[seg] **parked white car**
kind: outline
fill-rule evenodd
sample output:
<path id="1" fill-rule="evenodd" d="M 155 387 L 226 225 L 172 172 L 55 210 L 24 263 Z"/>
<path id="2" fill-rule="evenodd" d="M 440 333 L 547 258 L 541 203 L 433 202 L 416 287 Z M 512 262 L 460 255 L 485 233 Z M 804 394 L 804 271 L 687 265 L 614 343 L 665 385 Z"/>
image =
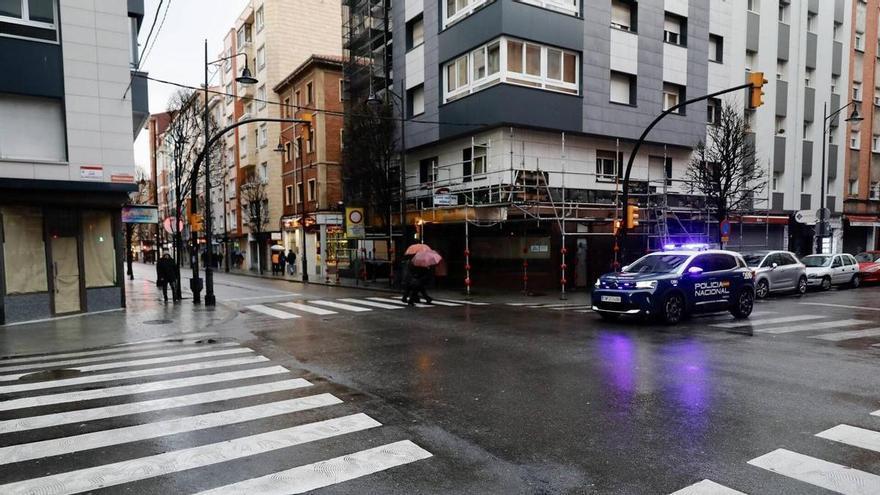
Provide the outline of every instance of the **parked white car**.
<path id="1" fill-rule="evenodd" d="M 859 271 L 859 264 L 853 256 L 848 254 L 816 254 L 804 257 L 801 261 L 806 267 L 808 286 L 819 286 L 823 290 L 828 290 L 834 285 L 843 285 L 848 284 L 855 288 L 859 286 L 861 281 Z"/>
<path id="2" fill-rule="evenodd" d="M 741 253 L 747 264 L 755 273 L 756 298 L 765 298 L 773 292 L 794 292 L 798 294 L 804 294 L 807 289 L 807 279 L 805 266 L 801 263 L 793 253 L 786 251 L 778 251 L 765 250 Z"/>

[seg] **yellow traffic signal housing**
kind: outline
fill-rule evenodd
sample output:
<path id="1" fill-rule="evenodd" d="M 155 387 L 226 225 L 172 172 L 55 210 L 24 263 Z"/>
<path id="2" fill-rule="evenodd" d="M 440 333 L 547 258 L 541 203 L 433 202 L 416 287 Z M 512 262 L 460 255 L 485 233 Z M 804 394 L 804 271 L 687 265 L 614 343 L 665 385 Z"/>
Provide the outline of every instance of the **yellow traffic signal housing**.
<path id="1" fill-rule="evenodd" d="M 203 230 L 203 219 L 202 215 L 198 214 L 190 214 L 190 227 L 191 231 L 195 232 L 199 232 Z"/>
<path id="2" fill-rule="evenodd" d="M 636 205 L 627 205 L 626 214 L 626 228 L 631 229 L 639 225 L 639 207 Z"/>
<path id="3" fill-rule="evenodd" d="M 763 98 L 764 94 L 763 90 L 763 86 L 769 82 L 764 77 L 764 72 L 751 72 L 748 77 L 748 81 L 751 85 L 749 92 L 749 108 L 754 109 L 764 104 Z"/>

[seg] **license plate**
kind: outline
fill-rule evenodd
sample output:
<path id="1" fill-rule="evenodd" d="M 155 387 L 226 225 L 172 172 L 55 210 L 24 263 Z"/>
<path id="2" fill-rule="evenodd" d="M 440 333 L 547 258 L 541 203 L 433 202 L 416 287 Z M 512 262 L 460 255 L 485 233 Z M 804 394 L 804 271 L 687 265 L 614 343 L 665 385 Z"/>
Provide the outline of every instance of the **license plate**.
<path id="1" fill-rule="evenodd" d="M 605 295 L 601 296 L 601 302 L 618 303 L 620 303 L 622 300 L 621 296 L 610 296 Z"/>

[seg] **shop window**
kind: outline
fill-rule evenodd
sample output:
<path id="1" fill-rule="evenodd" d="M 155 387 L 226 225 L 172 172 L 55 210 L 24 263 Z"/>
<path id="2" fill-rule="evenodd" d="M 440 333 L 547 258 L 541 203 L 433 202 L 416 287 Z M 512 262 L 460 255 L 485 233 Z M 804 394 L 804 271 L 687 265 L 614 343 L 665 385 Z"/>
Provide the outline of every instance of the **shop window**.
<path id="1" fill-rule="evenodd" d="M 83 211 L 82 216 L 82 223 L 83 253 L 86 288 L 116 286 L 116 258 L 113 233 L 113 218 L 110 212 L 98 211 Z"/>
<path id="2" fill-rule="evenodd" d="M 67 158 L 66 131 L 62 101 L 58 99 L 15 95 L 0 93 L 0 159 L 15 160 L 35 160 L 55 162 L 65 162 Z"/>
<path id="3" fill-rule="evenodd" d="M 5 272 L 5 286 L 7 294 L 22 294 L 44 292 L 48 291 L 45 250 L 42 213 L 37 208 L 2 207 L 0 211 L 3 226 L 2 233 L 4 264 L 7 268 Z"/>

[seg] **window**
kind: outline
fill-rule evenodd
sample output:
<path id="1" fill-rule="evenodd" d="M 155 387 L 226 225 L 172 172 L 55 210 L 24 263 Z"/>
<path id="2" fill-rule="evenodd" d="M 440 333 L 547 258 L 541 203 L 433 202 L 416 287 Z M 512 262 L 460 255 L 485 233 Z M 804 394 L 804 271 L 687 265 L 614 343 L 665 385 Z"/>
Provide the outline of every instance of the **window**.
<path id="1" fill-rule="evenodd" d="M 618 161 L 615 152 L 609 151 L 602 151 L 597 151 L 596 166 L 596 177 L 597 181 L 614 182 L 618 176 Z"/>
<path id="2" fill-rule="evenodd" d="M 243 158 L 247 156 L 247 137 L 243 135 L 240 139 L 240 144 L 239 148 L 240 156 L 241 157 Z"/>
<path id="3" fill-rule="evenodd" d="M 751 72 L 755 64 L 755 58 L 756 52 L 751 51 L 747 49 L 745 59 L 745 71 Z"/>
<path id="4" fill-rule="evenodd" d="M 850 141 L 850 148 L 853 149 L 858 150 L 859 148 L 859 139 L 860 135 L 859 131 L 853 131 L 851 132 Z"/>
<path id="5" fill-rule="evenodd" d="M 37 160 L 53 162 L 63 162 L 67 160 L 67 144 L 63 103 L 60 99 L 12 95 L 0 93 L 0 159 L 21 160 Z"/>
<path id="6" fill-rule="evenodd" d="M 407 91 L 407 99 L 408 117 L 410 117 L 424 113 L 424 85 L 419 85 L 412 88 Z"/>
<path id="7" fill-rule="evenodd" d="M 853 197 L 857 197 L 858 195 L 859 184 L 858 179 L 851 179 L 849 182 L 849 190 L 848 192 L 849 196 Z"/>
<path id="8" fill-rule="evenodd" d="M 807 31 L 812 33 L 816 33 L 817 18 L 817 14 L 812 12 L 808 12 L 807 17 Z"/>
<path id="9" fill-rule="evenodd" d="M 308 132 L 308 137 L 306 146 L 307 150 L 307 153 L 312 153 L 315 149 L 315 140 L 314 129 L 309 125 Z"/>
<path id="10" fill-rule="evenodd" d="M 610 79 L 610 102 L 636 106 L 636 76 L 620 72 L 612 71 Z"/>
<path id="11" fill-rule="evenodd" d="M 289 206 L 293 204 L 293 186 L 289 185 L 285 187 L 285 206 Z"/>
<path id="12" fill-rule="evenodd" d="M 296 145 L 294 149 L 294 154 L 296 158 L 300 158 L 303 148 L 303 141 L 301 137 L 297 137 L 296 140 Z"/>
<path id="13" fill-rule="evenodd" d="M 259 179 L 263 182 L 267 182 L 269 174 L 268 173 L 268 163 L 263 161 L 260 165 L 258 175 Z"/>
<path id="14" fill-rule="evenodd" d="M 853 82 L 852 89 L 852 96 L 853 100 L 858 101 L 862 101 L 862 90 L 861 83 L 859 82 Z"/>
<path id="15" fill-rule="evenodd" d="M 880 106 L 880 89 L 875 89 L 874 101 L 874 105 L 876 106 Z"/>
<path id="16" fill-rule="evenodd" d="M 240 52 L 244 48 L 246 44 L 251 43 L 252 41 L 251 25 L 245 24 L 237 31 L 237 47 Z"/>
<path id="17" fill-rule="evenodd" d="M 666 185 L 669 186 L 673 185 L 673 163 L 671 157 L 667 157 L 665 160 L 664 169 L 664 173 L 666 181 Z"/>
<path id="18" fill-rule="evenodd" d="M 855 33 L 854 38 L 854 49 L 858 51 L 864 52 L 865 48 L 865 39 L 864 41 L 865 35 L 862 33 Z"/>
<path id="19" fill-rule="evenodd" d="M 707 123 L 711 125 L 716 125 L 720 124 L 722 104 L 721 100 L 717 98 L 710 98 L 707 103 Z"/>
<path id="20" fill-rule="evenodd" d="M 611 15 L 611 27 L 626 31 L 636 32 L 637 28 L 636 24 L 637 6 L 635 2 L 626 0 L 612 0 L 611 5 L 612 10 Z"/>
<path id="21" fill-rule="evenodd" d="M 478 48 L 447 63 L 443 70 L 445 93 L 444 102 L 448 102 L 499 83 L 513 84 L 573 94 L 579 94 L 578 81 L 579 74 L 578 63 L 578 55 L 564 50 L 507 38 L 501 38 Z"/>
<path id="22" fill-rule="evenodd" d="M 873 135 L 872 140 L 872 151 L 875 153 L 880 153 L 880 136 L 877 135 Z"/>
<path id="23" fill-rule="evenodd" d="M 267 104 L 266 98 L 267 100 L 266 88 L 264 84 L 257 89 L 257 93 L 256 97 L 258 101 L 257 102 L 258 109 L 264 109 Z"/>
<path id="24" fill-rule="evenodd" d="M 776 135 L 783 135 L 785 132 L 785 117 L 781 117 L 777 116 L 775 118 L 775 123 Z"/>
<path id="25" fill-rule="evenodd" d="M 345 148 L 345 137 L 344 128 L 340 128 L 339 133 L 339 149 L 342 150 Z"/>
<path id="26" fill-rule="evenodd" d="M 747 9 L 750 11 L 754 12 L 758 12 L 760 9 L 760 5 L 759 0 L 747 0 Z"/>
<path id="27" fill-rule="evenodd" d="M 723 56 L 724 40 L 722 36 L 713 34 L 709 34 L 709 60 L 713 62 L 723 63 Z"/>
<path id="28" fill-rule="evenodd" d="M 778 8 L 778 21 L 784 23 L 789 23 L 789 5 L 780 1 Z"/>
<path id="29" fill-rule="evenodd" d="M 255 19 L 256 31 L 259 32 L 263 30 L 265 24 L 264 7 L 261 5 L 257 10 L 255 14 Z"/>
<path id="30" fill-rule="evenodd" d="M 686 46 L 686 19 L 682 17 L 666 12 L 664 20 L 664 41 L 668 43 L 682 46 Z"/>
<path id="31" fill-rule="evenodd" d="M 667 110 L 686 100 L 684 95 L 685 91 L 684 87 L 676 84 L 668 83 L 664 83 L 663 88 L 663 111 Z M 684 115 L 684 108 L 680 108 L 674 112 L 680 115 Z"/>
<path id="32" fill-rule="evenodd" d="M 308 201 L 316 201 L 316 180 L 314 179 L 309 179 L 308 182 Z"/>
<path id="33" fill-rule="evenodd" d="M 305 94 L 307 104 L 312 104 L 314 100 L 313 99 L 313 86 L 312 82 L 308 82 L 306 85 L 306 96 Z"/>
<path id="34" fill-rule="evenodd" d="M 0 34 L 6 34 L 17 37 L 31 38 L 36 40 L 54 42 L 58 41 L 56 24 L 55 20 L 56 6 L 54 0 L 0 0 Z"/>
<path id="35" fill-rule="evenodd" d="M 0 208 L 0 219 L 5 236 L 3 241 L 0 245 L 2 249 L 6 266 L 16 268 L 5 270 L 6 294 L 20 294 L 46 292 L 48 288 L 43 223 L 43 215 L 39 208 L 13 207 L 5 206 Z"/>
<path id="36" fill-rule="evenodd" d="M 880 200 L 880 182 L 875 181 L 871 183 L 869 194 L 869 199 L 874 200 Z"/>
<path id="37" fill-rule="evenodd" d="M 437 159 L 435 156 L 431 158 L 423 159 L 419 161 L 419 179 L 422 188 L 427 188 L 431 187 L 435 179 L 434 170 Z"/>
<path id="38" fill-rule="evenodd" d="M 444 21 L 443 26 L 444 28 L 469 15 L 478 8 L 482 6 L 488 0 L 447 0 L 443 3 L 444 9 L 443 8 Z"/>
<path id="39" fill-rule="evenodd" d="M 265 46 L 260 46 L 256 53 L 256 65 L 259 70 L 264 69 L 266 64 L 266 51 Z"/>
<path id="40" fill-rule="evenodd" d="M 345 81 L 344 79 L 340 79 L 338 83 L 339 99 L 340 103 L 341 102 L 346 100 L 346 95 L 347 91 Z"/>
<path id="41" fill-rule="evenodd" d="M 294 112 L 291 112 L 290 103 L 291 102 L 290 97 L 286 97 L 283 101 L 283 105 L 281 109 L 282 118 L 288 118 L 292 116 Z"/>
<path id="42" fill-rule="evenodd" d="M 262 124 L 259 129 L 259 139 L 258 143 L 260 148 L 265 148 L 268 144 L 268 128 L 266 124 Z"/>
<path id="43" fill-rule="evenodd" d="M 299 90 L 294 91 L 294 104 L 297 108 L 293 110 L 298 110 L 301 105 L 301 94 Z"/>
<path id="44" fill-rule="evenodd" d="M 301 202 L 304 201 L 304 197 L 303 184 L 302 182 L 298 182 L 296 188 L 296 190 L 297 202 Z"/>
<path id="45" fill-rule="evenodd" d="M 292 149 L 293 147 L 291 142 L 286 142 L 285 144 L 284 142 L 284 147 L 285 161 L 289 162 L 292 158 Z"/>
<path id="46" fill-rule="evenodd" d="M 423 17 L 421 14 L 408 22 L 406 27 L 407 31 L 407 49 L 411 49 L 420 45 L 424 42 L 424 24 Z"/>
<path id="47" fill-rule="evenodd" d="M 462 175 L 464 183 L 469 181 L 483 179 L 486 172 L 486 163 L 487 147 L 484 145 L 475 145 L 472 147 L 467 147 L 462 150 Z"/>

